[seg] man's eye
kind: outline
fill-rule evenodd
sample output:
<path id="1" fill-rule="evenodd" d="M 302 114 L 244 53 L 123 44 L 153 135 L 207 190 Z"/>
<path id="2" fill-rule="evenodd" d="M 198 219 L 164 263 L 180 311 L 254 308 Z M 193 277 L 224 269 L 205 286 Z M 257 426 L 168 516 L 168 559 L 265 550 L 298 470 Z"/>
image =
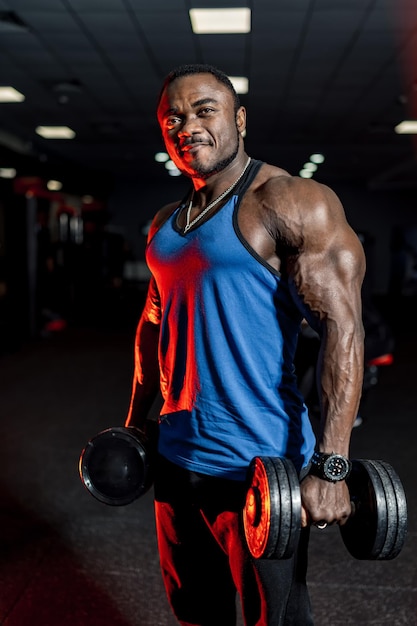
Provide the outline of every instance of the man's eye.
<path id="1" fill-rule="evenodd" d="M 175 116 L 167 118 L 166 122 L 166 126 L 167 128 L 171 128 L 180 123 L 181 121 L 179 117 L 176 116 L 174 117 Z"/>
<path id="2" fill-rule="evenodd" d="M 202 115 L 210 114 L 214 112 L 214 109 L 210 107 L 205 107 L 199 111 L 199 114 Z"/>

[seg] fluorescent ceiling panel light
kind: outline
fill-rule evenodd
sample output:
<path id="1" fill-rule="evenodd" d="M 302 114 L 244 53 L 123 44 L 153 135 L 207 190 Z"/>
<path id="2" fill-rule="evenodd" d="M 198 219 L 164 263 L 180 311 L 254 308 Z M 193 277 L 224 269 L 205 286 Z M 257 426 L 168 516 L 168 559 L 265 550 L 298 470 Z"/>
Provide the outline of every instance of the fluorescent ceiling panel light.
<path id="1" fill-rule="evenodd" d="M 248 8 L 222 8 L 210 9 L 205 8 L 203 9 L 190 9 L 189 13 L 193 32 L 197 34 L 232 33 L 249 33 L 251 29 L 251 10 Z"/>
<path id="2" fill-rule="evenodd" d="M 21 102 L 25 100 L 25 96 L 14 88 L 10 86 L 2 86 L 0 89 L 0 102 Z"/>
<path id="3" fill-rule="evenodd" d="M 248 92 L 248 79 L 247 77 L 235 76 L 229 76 L 229 80 L 230 80 L 235 90 L 238 94 L 247 94 Z"/>
<path id="4" fill-rule="evenodd" d="M 405 120 L 399 124 L 395 127 L 395 132 L 398 134 L 417 134 L 417 120 Z"/>
<path id="5" fill-rule="evenodd" d="M 75 136 L 75 132 L 67 126 L 38 126 L 36 129 L 36 133 L 42 137 L 46 139 L 73 139 Z"/>

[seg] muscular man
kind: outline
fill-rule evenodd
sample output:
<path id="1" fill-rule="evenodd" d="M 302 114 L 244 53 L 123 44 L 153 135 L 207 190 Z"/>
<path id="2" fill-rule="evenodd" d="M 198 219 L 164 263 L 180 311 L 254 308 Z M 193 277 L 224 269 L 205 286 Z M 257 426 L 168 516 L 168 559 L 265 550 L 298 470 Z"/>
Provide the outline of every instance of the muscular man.
<path id="1" fill-rule="evenodd" d="M 364 270 L 363 248 L 346 221 L 340 201 L 327 186 L 290 176 L 285 170 L 247 157 L 242 139 L 247 115 L 226 75 L 211 66 L 190 65 L 177 68 L 167 78 L 161 91 L 157 114 L 166 148 L 177 167 L 192 180 L 191 190 L 184 200 L 167 205 L 155 217 L 148 237 L 147 260 L 152 274 L 147 299 L 137 330 L 133 392 L 127 423 L 150 433 L 150 422 L 144 419 L 159 389 L 164 397 L 158 424 L 158 453 L 156 458 L 155 505 L 158 544 L 163 578 L 172 609 L 181 625 L 230 626 L 236 623 L 236 589 L 247 626 L 309 625 L 313 624 L 306 585 L 307 546 L 310 523 L 344 524 L 352 509 L 345 480 L 331 481 L 310 464 L 314 451 L 348 456 L 352 425 L 357 414 L 362 382 L 363 346 L 360 293 Z M 290 457 L 300 473 L 303 509 L 301 538 L 296 557 L 286 560 L 253 560 L 245 547 L 239 523 L 245 495 L 245 476 L 252 457 L 261 455 Z M 322 335 L 319 387 L 322 413 L 321 428 L 317 442 L 296 383 L 293 361 L 301 319 L 306 318 Z"/>

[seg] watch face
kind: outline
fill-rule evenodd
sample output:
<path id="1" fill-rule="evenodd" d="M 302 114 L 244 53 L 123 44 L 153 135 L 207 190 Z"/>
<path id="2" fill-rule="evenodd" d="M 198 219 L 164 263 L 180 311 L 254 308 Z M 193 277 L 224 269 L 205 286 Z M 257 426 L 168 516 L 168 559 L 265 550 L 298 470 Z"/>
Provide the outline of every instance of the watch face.
<path id="1" fill-rule="evenodd" d="M 324 463 L 323 470 L 324 474 L 328 480 L 335 481 L 344 480 L 349 473 L 350 469 L 350 464 L 347 459 L 340 455 L 331 455 Z"/>

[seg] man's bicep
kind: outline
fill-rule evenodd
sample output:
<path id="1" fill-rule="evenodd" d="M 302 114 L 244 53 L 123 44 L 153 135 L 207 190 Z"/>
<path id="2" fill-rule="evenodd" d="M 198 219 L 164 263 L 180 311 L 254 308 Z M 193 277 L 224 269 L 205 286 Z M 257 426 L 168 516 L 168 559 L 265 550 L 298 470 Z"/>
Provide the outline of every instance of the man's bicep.
<path id="1" fill-rule="evenodd" d="M 341 321 L 348 322 L 349 317 L 357 317 L 361 311 L 360 297 L 365 265 L 363 249 L 357 237 L 350 227 L 346 227 L 342 232 L 332 238 L 331 245 L 325 244 L 321 250 L 316 248 L 312 251 L 307 249 L 299 253 L 292 263 L 290 278 L 296 295 L 309 321 L 319 325 L 327 320 Z"/>

